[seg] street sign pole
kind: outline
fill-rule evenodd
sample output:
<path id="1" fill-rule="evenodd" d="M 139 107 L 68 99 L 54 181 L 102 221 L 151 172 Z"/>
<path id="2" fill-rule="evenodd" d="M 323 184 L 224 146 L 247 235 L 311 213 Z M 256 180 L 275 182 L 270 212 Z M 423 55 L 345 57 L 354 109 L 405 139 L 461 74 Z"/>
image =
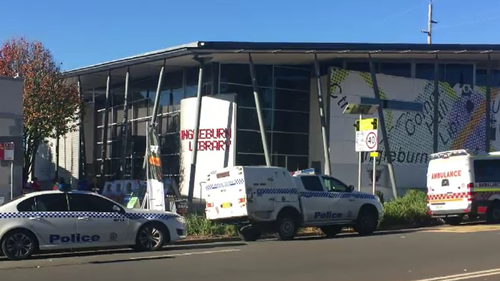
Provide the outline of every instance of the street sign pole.
<path id="1" fill-rule="evenodd" d="M 361 192 L 362 176 L 362 156 L 363 152 L 359 151 L 361 152 L 358 152 L 358 192 Z M 359 116 L 359 124 L 361 124 L 363 115 L 361 113 Z"/>
<path id="2" fill-rule="evenodd" d="M 9 161 L 10 163 L 10 199 L 13 200 L 14 196 L 14 142 L 8 142 L 4 143 L 0 143 L 0 160 L 5 161 Z"/>
<path id="3" fill-rule="evenodd" d="M 360 119 L 356 122 L 355 126 L 356 130 L 356 145 L 355 150 L 359 153 L 358 174 L 358 191 L 361 191 L 362 157 L 362 152 L 370 152 L 370 158 L 371 156 L 373 161 L 372 182 L 372 193 L 375 194 L 376 182 L 376 158 L 379 156 L 377 151 L 378 147 L 378 118 L 373 118 L 363 119 L 360 113 Z"/>

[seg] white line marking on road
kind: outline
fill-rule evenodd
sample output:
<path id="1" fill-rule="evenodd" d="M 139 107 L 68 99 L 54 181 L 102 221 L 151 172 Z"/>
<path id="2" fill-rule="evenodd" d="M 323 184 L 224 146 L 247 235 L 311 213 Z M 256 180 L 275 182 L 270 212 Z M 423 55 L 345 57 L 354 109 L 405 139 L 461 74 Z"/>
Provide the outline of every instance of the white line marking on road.
<path id="1" fill-rule="evenodd" d="M 199 255 L 214 254 L 219 253 L 234 252 L 238 252 L 242 250 L 240 249 L 226 249 L 222 250 L 207 251 L 197 252 L 190 252 L 174 254 L 170 254 L 153 256 L 132 257 L 127 259 L 128 260 L 135 260 L 152 259 L 158 258 L 179 257 L 186 256 Z"/>
<path id="2" fill-rule="evenodd" d="M 436 277 L 432 278 L 415 280 L 413 281 L 455 281 L 464 280 L 482 277 L 496 275 L 500 275 L 500 268 L 496 268 L 498 269 L 493 269 L 480 271 L 465 273 L 452 275 Z"/>

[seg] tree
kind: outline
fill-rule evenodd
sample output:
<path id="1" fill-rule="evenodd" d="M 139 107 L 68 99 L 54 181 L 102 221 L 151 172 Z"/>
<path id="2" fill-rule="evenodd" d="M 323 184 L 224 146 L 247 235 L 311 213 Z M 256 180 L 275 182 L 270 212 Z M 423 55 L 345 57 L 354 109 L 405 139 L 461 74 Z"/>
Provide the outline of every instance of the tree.
<path id="1" fill-rule="evenodd" d="M 60 67 L 55 61 L 50 51 L 44 47 L 42 43 L 37 41 L 30 42 L 23 38 L 6 41 L 0 50 L 0 76 L 22 77 L 24 81 L 23 106 L 24 131 L 23 135 L 24 153 L 24 181 L 33 170 L 35 159 L 39 146 L 47 138 L 52 138 L 58 135 L 63 135 L 75 129 L 79 118 L 78 113 L 81 108 L 82 103 L 76 86 L 65 81 L 61 74 Z"/>

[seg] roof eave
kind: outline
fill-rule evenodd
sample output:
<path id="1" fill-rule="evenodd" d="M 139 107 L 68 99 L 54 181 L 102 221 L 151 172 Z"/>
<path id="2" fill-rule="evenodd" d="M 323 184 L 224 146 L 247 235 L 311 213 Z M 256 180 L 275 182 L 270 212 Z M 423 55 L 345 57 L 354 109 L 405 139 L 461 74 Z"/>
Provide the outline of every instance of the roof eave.
<path id="1" fill-rule="evenodd" d="M 63 72 L 62 75 L 65 77 L 73 77 L 81 75 L 85 75 L 124 67 L 156 61 L 164 59 L 168 59 L 181 56 L 188 55 L 194 53 L 190 50 L 200 47 L 200 42 L 194 42 L 192 43 L 186 44 L 164 49 L 133 56 L 97 64 L 75 69 L 68 70 Z"/>

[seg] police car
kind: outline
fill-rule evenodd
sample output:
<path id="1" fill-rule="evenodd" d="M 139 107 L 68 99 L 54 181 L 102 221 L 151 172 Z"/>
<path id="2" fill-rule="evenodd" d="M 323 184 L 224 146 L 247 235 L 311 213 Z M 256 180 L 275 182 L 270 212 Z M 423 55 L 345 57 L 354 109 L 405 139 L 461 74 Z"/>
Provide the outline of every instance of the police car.
<path id="1" fill-rule="evenodd" d="M 113 201 L 96 193 L 76 191 L 64 191 L 57 190 L 28 193 L 0 207 L 0 252 L 9 259 L 14 260 L 26 259 L 42 250 L 58 250 L 84 248 L 105 248 L 119 246 L 130 246 L 137 250 L 144 251 L 153 251 L 161 248 L 166 244 L 171 243 L 186 237 L 186 230 L 184 218 L 176 213 L 133 209 L 128 209 Z"/>
<path id="2" fill-rule="evenodd" d="M 236 225 L 241 238 L 246 241 L 256 241 L 263 232 L 273 232 L 279 240 L 292 240 L 300 227 L 318 227 L 327 237 L 334 237 L 345 227 L 352 227 L 361 235 L 370 235 L 377 229 L 378 221 L 383 215 L 383 208 L 378 197 L 371 194 L 353 191 L 353 186 L 348 186 L 340 180 L 334 177 L 315 173 L 314 168 L 291 173 L 280 167 L 254 166 L 236 166 L 215 171 L 208 175 L 206 181 L 202 185 L 206 190 L 206 219 Z"/>

